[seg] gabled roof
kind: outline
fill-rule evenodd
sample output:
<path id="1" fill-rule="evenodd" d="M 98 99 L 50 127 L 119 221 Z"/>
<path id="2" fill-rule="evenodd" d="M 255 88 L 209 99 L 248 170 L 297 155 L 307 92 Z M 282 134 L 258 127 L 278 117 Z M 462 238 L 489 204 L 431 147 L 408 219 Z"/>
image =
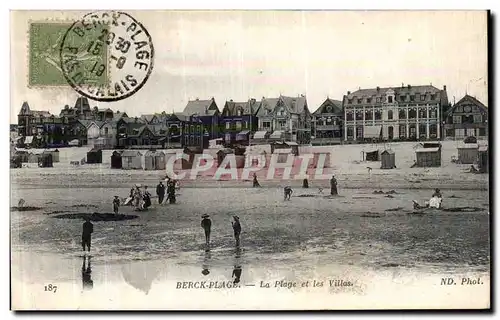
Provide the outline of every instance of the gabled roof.
<path id="1" fill-rule="evenodd" d="M 457 102 L 453 107 L 449 109 L 447 115 L 451 114 L 457 107 L 466 104 L 470 104 L 470 103 L 476 106 L 482 110 L 483 112 L 488 113 L 488 108 L 484 104 L 474 97 L 471 96 L 467 94 Z"/>
<path id="2" fill-rule="evenodd" d="M 140 118 L 141 119 L 147 122 L 148 123 L 150 123 L 153 119 L 154 118 L 157 116 L 153 114 L 144 114 L 146 115 L 141 115 Z"/>
<path id="3" fill-rule="evenodd" d="M 330 99 L 331 98 L 327 98 L 313 114 L 314 115 L 319 115 L 325 113 L 327 113 L 326 108 L 328 106 L 332 106 L 332 112 L 330 113 L 342 113 L 342 101 Z"/>
<path id="4" fill-rule="evenodd" d="M 95 124 L 98 128 L 102 128 L 102 126 L 107 122 L 103 121 L 91 121 L 88 125 L 89 128 L 92 124 Z"/>
<path id="5" fill-rule="evenodd" d="M 86 110 L 90 110 L 90 105 L 88 101 L 87 97 L 78 97 L 75 103 L 74 109 Z"/>
<path id="6" fill-rule="evenodd" d="M 113 116 L 113 120 L 116 121 L 117 121 L 123 117 L 128 117 L 128 115 L 124 112 L 120 112 L 122 113 L 115 113 Z"/>
<path id="7" fill-rule="evenodd" d="M 93 121 L 91 120 L 83 120 L 79 119 L 77 122 L 84 126 L 86 128 L 88 128 Z"/>
<path id="8" fill-rule="evenodd" d="M 140 118 L 124 117 L 122 117 L 121 120 L 128 124 L 137 123 L 144 124 L 142 125 L 146 124 L 146 121 Z"/>
<path id="9" fill-rule="evenodd" d="M 188 102 L 183 112 L 184 115 L 189 116 L 196 114 L 200 116 L 210 116 L 214 115 L 220 112 L 213 98 L 208 100 L 201 100 L 197 99 L 188 101 Z"/>
<path id="10" fill-rule="evenodd" d="M 113 110 L 109 108 L 98 108 L 98 110 L 97 108 L 98 112 L 113 112 Z"/>
<path id="11" fill-rule="evenodd" d="M 302 113 L 307 107 L 307 100 L 305 96 L 295 97 L 290 97 L 281 95 L 277 98 L 263 98 L 261 102 L 260 108 L 257 113 L 257 115 L 266 115 L 266 110 L 273 112 L 278 105 L 282 103 L 289 113 L 296 113 L 294 114 Z"/>
<path id="12" fill-rule="evenodd" d="M 226 102 L 222 111 L 222 114 L 226 116 L 236 116 L 238 112 L 238 110 L 241 110 L 242 114 L 244 114 L 245 108 L 247 102 L 235 102 L 231 100 L 232 101 L 226 101 Z"/>

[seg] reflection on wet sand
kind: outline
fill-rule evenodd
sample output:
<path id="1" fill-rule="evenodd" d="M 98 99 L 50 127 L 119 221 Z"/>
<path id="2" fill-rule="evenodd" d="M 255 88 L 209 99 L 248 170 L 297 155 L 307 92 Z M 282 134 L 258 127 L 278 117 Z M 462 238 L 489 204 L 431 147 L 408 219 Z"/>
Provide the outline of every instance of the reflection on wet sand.
<path id="1" fill-rule="evenodd" d="M 125 265 L 121 268 L 124 281 L 138 290 L 142 291 L 147 295 L 151 289 L 153 281 L 155 280 L 160 272 L 160 270 L 163 266 L 163 264 L 157 261 L 141 261 L 137 262 L 131 263 Z"/>
<path id="2" fill-rule="evenodd" d="M 242 272 L 241 259 L 241 250 L 238 246 L 235 251 L 234 266 L 234 268 L 232 274 L 232 279 L 234 276 L 234 284 L 238 284 L 240 281 L 241 276 Z"/>
<path id="3" fill-rule="evenodd" d="M 82 280 L 83 290 L 89 290 L 93 289 L 93 281 L 91 277 L 92 270 L 91 267 L 91 259 L 90 255 L 87 260 L 87 256 L 85 254 L 83 257 L 82 269 L 81 270 Z M 86 259 L 87 261 L 87 265 L 86 264 Z"/>
<path id="4" fill-rule="evenodd" d="M 205 254 L 202 266 L 202 271 L 201 273 L 205 276 L 209 274 L 211 272 L 209 271 L 210 265 L 211 253 L 208 251 L 206 251 Z"/>

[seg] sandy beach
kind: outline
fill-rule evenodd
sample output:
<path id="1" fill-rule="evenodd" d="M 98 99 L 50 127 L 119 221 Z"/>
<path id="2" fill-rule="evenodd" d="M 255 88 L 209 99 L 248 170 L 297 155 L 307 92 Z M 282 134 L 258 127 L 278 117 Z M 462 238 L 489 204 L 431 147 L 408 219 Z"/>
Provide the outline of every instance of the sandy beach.
<path id="1" fill-rule="evenodd" d="M 11 212 L 13 302 L 14 308 L 57 309 L 204 309 L 304 309 L 327 308 L 335 309 L 366 308 L 433 308 L 487 306 L 489 290 L 489 216 L 488 175 L 464 173 L 465 165 L 443 164 L 443 168 L 405 168 L 390 170 L 373 169 L 370 175 L 366 171 L 367 163 L 340 163 L 332 168 L 339 181 L 340 197 L 329 197 L 327 188 L 320 194 L 317 186 L 328 186 L 328 180 L 310 180 L 310 189 L 301 189 L 301 179 L 290 181 L 261 179 L 262 188 L 250 188 L 250 181 L 216 181 L 208 175 L 182 181 L 176 204 L 159 206 L 155 197 L 152 208 L 145 212 L 135 212 L 132 207 L 120 207 L 120 213 L 139 216 L 127 221 L 95 221 L 91 257 L 92 290 L 84 290 L 82 274 L 81 219 L 62 219 L 61 215 L 112 213 L 111 201 L 114 195 L 125 197 L 134 183 L 148 184 L 152 190 L 166 172 L 111 170 L 108 163 L 71 167 L 65 154 L 62 161 L 47 169 L 31 167 L 11 170 L 11 205 L 15 206 L 21 197 L 35 210 Z M 422 202 L 428 199 L 434 187 L 441 187 L 444 210 L 413 216 L 412 199 Z M 200 215 L 209 213 L 213 222 L 211 251 L 205 254 L 204 237 L 200 224 Z M 240 216 L 243 228 L 241 249 L 235 249 L 230 220 L 235 213 Z M 216 283 L 211 289 L 183 289 L 181 282 L 205 281 Z M 241 266 L 241 281 L 235 288 L 221 289 L 215 287 L 233 283 L 232 271 Z M 291 201 L 283 201 L 282 188 L 284 184 L 293 185 L 294 193 Z M 441 284 L 442 278 L 454 278 L 460 290 Z M 56 285 L 58 292 L 48 294 L 43 288 L 49 284 Z M 207 276 L 200 273 L 204 269 L 211 271 Z M 383 295 L 384 304 L 378 303 Z"/>

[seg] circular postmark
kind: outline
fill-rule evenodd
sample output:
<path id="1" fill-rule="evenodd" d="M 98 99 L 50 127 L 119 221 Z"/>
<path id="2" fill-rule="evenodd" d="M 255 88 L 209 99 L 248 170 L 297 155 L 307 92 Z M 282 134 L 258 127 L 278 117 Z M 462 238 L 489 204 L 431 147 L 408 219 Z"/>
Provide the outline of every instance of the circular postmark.
<path id="1" fill-rule="evenodd" d="M 148 79 L 153 69 L 154 55 L 154 49 L 151 37 L 143 25 L 127 13 L 114 11 L 100 11 L 87 14 L 81 19 L 73 23 L 64 35 L 60 48 L 60 61 L 62 73 L 71 87 L 79 93 L 93 100 L 100 101 L 117 101 L 129 97 L 142 88 Z"/>

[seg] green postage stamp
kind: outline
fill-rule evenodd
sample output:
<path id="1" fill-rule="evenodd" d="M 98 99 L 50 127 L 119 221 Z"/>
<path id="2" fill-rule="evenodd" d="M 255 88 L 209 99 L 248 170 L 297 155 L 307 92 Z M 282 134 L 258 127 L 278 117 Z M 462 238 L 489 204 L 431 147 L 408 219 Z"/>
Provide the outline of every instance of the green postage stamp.
<path id="1" fill-rule="evenodd" d="M 95 65 L 94 71 L 101 65 L 106 65 L 107 57 L 108 53 L 106 43 L 102 43 L 102 48 L 97 52 L 95 48 L 90 46 L 86 38 L 93 38 L 101 33 L 104 26 L 100 28 L 95 28 L 89 32 L 82 38 L 75 33 L 69 32 L 74 22 L 60 22 L 48 21 L 46 22 L 32 22 L 29 26 L 29 46 L 28 50 L 29 60 L 29 66 L 28 83 L 30 87 L 59 86 L 69 86 L 68 82 L 64 76 L 61 64 L 61 51 L 64 38 L 65 40 L 65 46 L 72 46 L 79 49 L 78 63 L 86 65 L 83 69 L 85 73 L 84 78 L 87 84 L 98 85 L 107 83 L 108 73 L 106 72 L 92 72 Z"/>

